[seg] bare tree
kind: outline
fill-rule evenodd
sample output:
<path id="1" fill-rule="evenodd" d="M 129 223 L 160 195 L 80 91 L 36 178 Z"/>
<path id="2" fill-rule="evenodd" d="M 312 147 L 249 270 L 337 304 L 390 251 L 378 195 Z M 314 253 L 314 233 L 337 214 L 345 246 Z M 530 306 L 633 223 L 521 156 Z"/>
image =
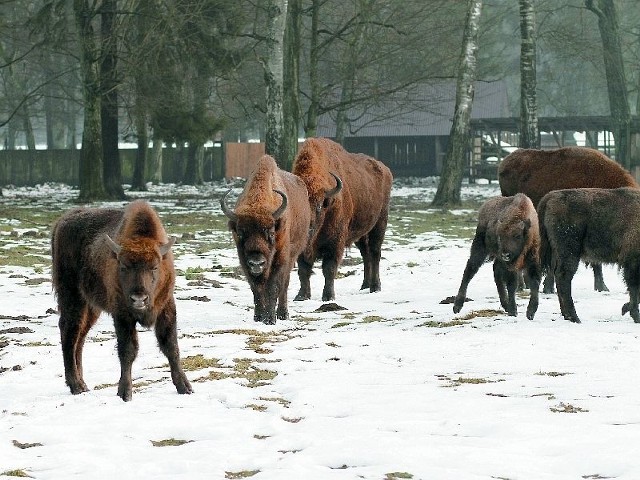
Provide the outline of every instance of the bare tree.
<path id="1" fill-rule="evenodd" d="M 83 87 L 84 111 L 84 126 L 82 138 L 82 147 L 80 156 L 79 183 L 80 190 L 79 197 L 80 201 L 89 201 L 107 198 L 107 194 L 104 187 L 103 172 L 103 158 L 101 124 L 101 93 L 99 63 L 99 51 L 97 45 L 94 22 L 98 13 L 90 0 L 74 0 L 73 5 L 79 45 L 81 52 L 80 64 Z"/>
<path id="2" fill-rule="evenodd" d="M 521 51 L 520 62 L 520 137 L 519 146 L 525 148 L 540 148 L 540 140 L 538 126 L 536 82 L 536 44 L 535 21 L 535 12 L 532 0 L 519 0 L 520 10 Z"/>
<path id="3" fill-rule="evenodd" d="M 265 5 L 267 20 L 266 40 L 267 46 L 266 58 L 261 61 L 263 67 L 266 92 L 266 122 L 265 149 L 266 153 L 273 156 L 280 164 L 283 160 L 282 148 L 284 135 L 283 108 L 283 86 L 284 72 L 283 68 L 284 36 L 288 5 L 288 0 L 265 0 Z"/>
<path id="4" fill-rule="evenodd" d="M 618 19 L 615 5 L 613 0 L 585 0 L 585 7 L 598 16 L 598 23 L 603 46 L 604 60 L 610 111 L 613 125 L 616 148 L 616 160 L 626 168 L 630 168 L 629 148 L 630 144 L 630 111 L 620 36 Z"/>
<path id="5" fill-rule="evenodd" d="M 461 203 L 460 194 L 469 143 L 469 127 L 474 95 L 474 83 L 476 74 L 478 43 L 478 34 L 482 5 L 482 0 L 468 0 L 462 50 L 459 61 L 454 118 L 449 137 L 449 142 L 441 176 L 433 202 L 433 206 L 457 205 Z"/>

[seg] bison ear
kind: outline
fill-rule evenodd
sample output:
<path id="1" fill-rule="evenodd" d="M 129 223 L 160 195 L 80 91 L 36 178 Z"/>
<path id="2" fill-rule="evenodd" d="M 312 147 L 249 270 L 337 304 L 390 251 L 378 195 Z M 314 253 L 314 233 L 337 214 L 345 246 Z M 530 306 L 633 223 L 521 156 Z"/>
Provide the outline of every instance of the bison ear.
<path id="1" fill-rule="evenodd" d="M 117 257 L 121 251 L 122 247 L 119 245 L 113 240 L 111 238 L 108 234 L 105 234 L 105 239 L 108 245 L 112 251 Z"/>
<path id="2" fill-rule="evenodd" d="M 167 243 L 160 246 L 160 253 L 163 258 L 170 250 L 173 245 L 177 239 L 174 235 L 169 238 L 169 240 Z"/>

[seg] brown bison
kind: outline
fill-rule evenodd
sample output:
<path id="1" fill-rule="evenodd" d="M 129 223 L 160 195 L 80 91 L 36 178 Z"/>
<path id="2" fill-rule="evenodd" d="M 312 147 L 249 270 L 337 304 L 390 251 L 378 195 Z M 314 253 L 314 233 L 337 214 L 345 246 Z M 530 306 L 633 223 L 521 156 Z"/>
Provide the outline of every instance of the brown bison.
<path id="1" fill-rule="evenodd" d="M 287 293 L 291 271 L 297 258 L 306 246 L 309 233 L 311 213 L 308 206 L 307 189 L 301 179 L 294 175 L 278 168 L 273 158 L 267 155 L 261 157 L 247 182 L 234 211 L 226 205 L 227 192 L 220 201 L 222 210 L 229 219 L 229 226 L 236 244 L 240 263 L 253 292 L 255 305 L 254 320 L 269 324 L 275 324 L 276 319 L 288 319 Z M 278 304 L 276 313 L 276 299 Z"/>
<path id="2" fill-rule="evenodd" d="M 623 277 L 629 292 L 629 302 L 622 307 L 622 315 L 629 311 L 635 323 L 640 323 L 640 314 L 638 308 L 640 289 L 640 190 L 632 188 L 604 189 L 589 188 L 553 191 L 544 196 L 538 205 L 541 239 L 541 258 L 543 268 L 552 272 L 555 276 L 561 312 L 564 318 L 575 323 L 581 323 L 576 313 L 571 293 L 571 282 L 581 260 L 609 264 L 616 264 L 623 270 Z"/>
<path id="3" fill-rule="evenodd" d="M 458 314 L 465 301 L 468 284 L 488 257 L 493 259 L 494 278 L 498 291 L 501 305 L 511 317 L 517 315 L 515 296 L 518 281 L 517 274 L 523 270 L 530 284 L 530 298 L 526 314 L 528 319 L 533 319 L 538 307 L 538 291 L 541 275 L 539 255 L 540 243 L 538 217 L 532 202 L 526 195 L 520 193 L 510 197 L 496 197 L 485 202 L 479 210 L 477 229 L 472 243 L 470 256 L 466 265 L 460 287 L 454 302 L 453 311 Z"/>
<path id="4" fill-rule="evenodd" d="M 326 138 L 312 138 L 305 141 L 294 161 L 292 172 L 301 178 L 307 186 L 309 202 L 312 214 L 312 231 L 308 247 L 298 259 L 298 270 L 301 286 L 295 300 L 305 300 L 311 298 L 310 277 L 314 261 L 320 256 L 325 281 L 322 296 L 323 301 L 335 299 L 334 280 L 345 249 L 354 242 L 359 249 L 364 263 L 364 278 L 361 288 L 375 292 L 381 289 L 379 266 L 382 245 L 388 220 L 388 209 L 393 175 L 383 163 L 363 154 L 349 153 L 340 145 Z"/>
<path id="5" fill-rule="evenodd" d="M 598 188 L 639 187 L 634 178 L 620 165 L 597 150 L 583 147 L 566 147 L 552 150 L 519 149 L 508 155 L 501 163 L 498 170 L 499 180 L 502 196 L 512 196 L 519 192 L 526 194 L 536 207 L 545 194 L 554 190 L 573 188 Z M 594 273 L 594 288 L 598 291 L 608 291 L 603 279 L 601 265 L 592 262 Z M 553 278 L 549 277 L 545 280 L 544 293 L 553 293 Z"/>
<path id="6" fill-rule="evenodd" d="M 171 247 L 175 239 L 169 239 L 155 211 L 144 201 L 136 200 L 122 209 L 77 208 L 63 215 L 54 226 L 52 237 L 52 279 L 60 314 L 59 324 L 66 382 L 74 395 L 88 390 L 83 378 L 82 363 L 83 346 L 87 333 L 96 322 L 102 310 L 113 316 L 121 369 L 118 394 L 124 401 L 132 400 L 132 364 L 138 352 L 137 324 L 148 328 L 155 325 L 155 332 L 160 349 L 168 359 L 173 383 L 180 394 L 192 394 L 192 388 L 181 367 L 176 328 L 176 307 L 173 294 L 175 274 Z"/>

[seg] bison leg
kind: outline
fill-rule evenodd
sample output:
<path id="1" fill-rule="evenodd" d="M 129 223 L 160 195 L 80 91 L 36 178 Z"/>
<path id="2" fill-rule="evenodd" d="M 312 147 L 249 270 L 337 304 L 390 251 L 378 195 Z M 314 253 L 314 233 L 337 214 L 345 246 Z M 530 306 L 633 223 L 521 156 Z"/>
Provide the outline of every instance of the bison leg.
<path id="1" fill-rule="evenodd" d="M 278 305 L 276 315 L 277 319 L 284 320 L 289 319 L 288 304 L 287 295 L 290 278 L 290 273 L 291 269 L 290 266 L 287 266 L 286 273 L 283 272 L 283 284 L 280 289 L 278 300 Z"/>
<path id="2" fill-rule="evenodd" d="M 370 262 L 370 292 L 381 291 L 380 271 L 379 273 L 382 245 L 387 225 L 388 212 L 385 208 L 383 215 L 368 235 L 369 242 Z"/>
<path id="3" fill-rule="evenodd" d="M 486 249 L 483 235 L 475 235 L 471 248 L 471 253 L 466 265 L 459 290 L 454 301 L 453 312 L 457 314 L 459 313 L 465 301 L 468 285 L 484 262 L 486 255 Z"/>
<path id="4" fill-rule="evenodd" d="M 640 291 L 640 266 L 636 265 L 624 265 L 623 270 L 624 279 L 628 289 L 629 295 L 629 302 L 624 305 L 622 309 L 623 316 L 628 311 L 632 317 L 635 323 L 640 323 L 639 301 Z"/>
<path id="5" fill-rule="evenodd" d="M 360 288 L 361 290 L 370 288 L 371 282 L 371 254 L 369 249 L 368 240 L 367 236 L 364 236 L 355 243 L 359 250 L 361 254 L 363 260 L 363 264 L 364 274 L 363 282 Z"/>
<path id="6" fill-rule="evenodd" d="M 300 289 L 298 293 L 294 299 L 294 301 L 301 301 L 311 299 L 310 276 L 311 276 L 314 259 L 307 259 L 301 254 L 298 259 L 298 275 L 300 283 Z"/>
<path id="7" fill-rule="evenodd" d="M 162 352 L 167 358 L 169 363 L 172 381 L 176 388 L 178 394 L 189 394 L 193 393 L 193 389 L 182 368 L 177 338 L 176 317 L 176 309 L 174 300 L 172 298 L 167 305 L 158 315 L 155 326 L 155 332 L 159 347 Z"/>
<path id="8" fill-rule="evenodd" d="M 604 282 L 602 268 L 602 264 L 592 263 L 591 265 L 593 270 L 594 276 L 594 289 L 599 292 L 608 292 L 609 290 Z"/>
<path id="9" fill-rule="evenodd" d="M 517 316 L 517 307 L 515 299 L 515 293 L 517 289 L 518 281 L 518 276 L 517 272 L 509 270 L 503 261 L 496 260 L 493 265 L 494 279 L 499 295 L 501 305 L 505 310 L 509 316 Z"/>
<path id="10" fill-rule="evenodd" d="M 541 269 L 539 263 L 528 255 L 525 273 L 530 290 L 530 297 L 526 313 L 526 315 L 529 320 L 533 320 L 539 304 L 539 287 L 541 279 Z"/>
<path id="11" fill-rule="evenodd" d="M 322 266 L 324 279 L 325 281 L 322 296 L 322 301 L 329 301 L 335 299 L 335 293 L 334 284 L 339 262 L 342 259 L 339 259 L 337 253 L 328 253 L 323 256 Z"/>
<path id="12" fill-rule="evenodd" d="M 138 353 L 138 341 L 137 332 L 135 327 L 136 321 L 132 318 L 126 315 L 116 314 L 114 317 L 114 323 L 117 341 L 117 349 L 120 362 L 121 370 L 117 394 L 125 401 L 130 401 L 132 398 L 132 365 Z"/>
<path id="13" fill-rule="evenodd" d="M 65 374 L 65 380 L 72 394 L 78 394 L 89 390 L 83 379 L 82 364 L 82 351 L 87 333 L 96 320 L 97 316 L 86 304 L 82 302 L 80 292 L 76 291 L 73 299 L 67 301 L 66 296 L 59 296 L 59 309 L 60 313 L 59 324 Z"/>
<path id="14" fill-rule="evenodd" d="M 550 294 L 556 293 L 555 292 L 555 281 L 554 276 L 552 273 L 548 273 L 545 277 L 543 284 L 543 293 Z"/>
<path id="15" fill-rule="evenodd" d="M 556 286 L 561 312 L 564 318 L 574 323 L 582 323 L 577 315 L 572 297 L 572 279 L 579 265 L 579 261 L 577 256 L 570 257 L 563 257 L 564 261 L 558 261 L 554 270 L 554 274 L 556 281 Z"/>

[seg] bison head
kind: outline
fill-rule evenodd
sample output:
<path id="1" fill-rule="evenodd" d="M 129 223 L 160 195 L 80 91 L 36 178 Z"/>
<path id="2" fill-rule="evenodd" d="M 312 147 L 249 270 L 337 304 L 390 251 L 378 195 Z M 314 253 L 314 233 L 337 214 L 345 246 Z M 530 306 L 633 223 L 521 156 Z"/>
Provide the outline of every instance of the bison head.
<path id="1" fill-rule="evenodd" d="M 229 227 L 233 234 L 241 263 L 247 274 L 255 278 L 263 275 L 267 276 L 275 253 L 276 234 L 280 226 L 280 220 L 287 207 L 287 195 L 281 191 L 273 190 L 282 197 L 282 204 L 273 212 L 266 212 L 254 206 L 242 208 L 239 214 L 227 206 L 226 199 L 230 189 L 220 200 L 222 210 L 229 219 Z"/>
<path id="2" fill-rule="evenodd" d="M 162 261 L 170 251 L 175 240 L 172 236 L 168 243 L 158 245 L 154 240 L 139 237 L 125 240 L 120 244 L 116 243 L 109 235 L 105 234 L 106 241 L 118 262 L 118 281 L 127 306 L 139 316 L 143 316 L 149 312 L 154 304 L 155 296 L 161 275 Z"/>
<path id="3" fill-rule="evenodd" d="M 498 220 L 497 224 L 498 242 L 498 258 L 504 262 L 510 265 L 517 261 L 521 254 L 527 243 L 527 239 L 528 231 L 531 226 L 531 219 L 527 219 L 508 222 Z"/>
<path id="4" fill-rule="evenodd" d="M 335 179 L 336 185 L 335 187 L 328 189 L 320 188 L 313 192 L 313 189 L 309 189 L 309 199 L 312 212 L 312 230 L 317 230 L 322 225 L 326 211 L 331 206 L 331 200 L 342 190 L 343 186 L 342 179 L 332 172 L 329 172 L 331 176 Z"/>

